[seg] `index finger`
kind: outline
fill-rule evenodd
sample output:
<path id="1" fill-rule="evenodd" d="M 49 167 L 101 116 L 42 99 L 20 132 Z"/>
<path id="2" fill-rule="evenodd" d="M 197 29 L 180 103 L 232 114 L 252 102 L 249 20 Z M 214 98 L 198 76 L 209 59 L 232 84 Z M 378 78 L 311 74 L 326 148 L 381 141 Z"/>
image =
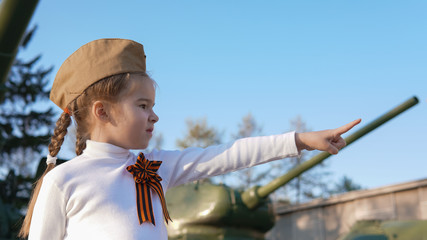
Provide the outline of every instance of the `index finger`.
<path id="1" fill-rule="evenodd" d="M 356 119 L 358 120 L 355 120 L 351 122 L 336 129 L 337 133 L 340 135 L 347 132 L 348 131 L 361 122 L 361 119 Z"/>

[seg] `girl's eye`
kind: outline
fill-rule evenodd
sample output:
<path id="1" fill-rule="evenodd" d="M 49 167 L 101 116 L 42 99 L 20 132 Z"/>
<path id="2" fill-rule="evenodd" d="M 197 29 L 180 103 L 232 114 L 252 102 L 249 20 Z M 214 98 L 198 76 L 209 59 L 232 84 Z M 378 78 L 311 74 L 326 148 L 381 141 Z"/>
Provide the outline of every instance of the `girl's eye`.
<path id="1" fill-rule="evenodd" d="M 143 109 L 146 109 L 147 105 L 145 104 L 143 104 L 139 106 Z"/>

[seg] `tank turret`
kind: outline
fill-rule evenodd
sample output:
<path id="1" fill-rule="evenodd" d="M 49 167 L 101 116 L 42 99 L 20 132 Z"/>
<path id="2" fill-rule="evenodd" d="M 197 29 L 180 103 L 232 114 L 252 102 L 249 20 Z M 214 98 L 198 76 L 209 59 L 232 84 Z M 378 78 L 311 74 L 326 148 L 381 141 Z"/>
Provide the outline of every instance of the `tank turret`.
<path id="1" fill-rule="evenodd" d="M 271 203 L 268 196 L 279 188 L 298 176 L 324 161 L 330 154 L 326 152 L 321 152 L 309 160 L 297 166 L 284 175 L 277 178 L 264 186 L 256 186 L 248 190 L 242 192 L 231 188 L 225 185 L 216 185 L 209 183 L 195 183 L 182 185 L 169 190 L 166 194 L 168 209 L 173 220 L 168 226 L 169 239 L 177 240 L 180 239 L 192 240 L 201 239 L 216 240 L 223 239 L 236 239 L 259 240 L 264 239 L 264 234 L 274 226 L 274 215 Z M 398 106 L 377 118 L 349 136 L 345 138 L 348 146 L 352 143 L 406 110 L 418 103 L 417 97 L 412 97 Z"/>

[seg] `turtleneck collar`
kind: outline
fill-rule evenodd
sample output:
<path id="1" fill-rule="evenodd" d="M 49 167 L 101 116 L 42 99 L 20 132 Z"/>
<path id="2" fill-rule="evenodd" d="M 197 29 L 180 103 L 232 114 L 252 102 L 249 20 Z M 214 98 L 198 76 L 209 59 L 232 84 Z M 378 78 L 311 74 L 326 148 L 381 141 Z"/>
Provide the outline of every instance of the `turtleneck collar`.
<path id="1" fill-rule="evenodd" d="M 120 159 L 121 158 L 127 158 L 129 154 L 131 154 L 130 150 L 111 144 L 102 142 L 98 142 L 90 140 L 86 140 L 86 147 L 83 152 L 83 154 L 85 154 L 89 155 L 93 157 L 110 158 Z"/>

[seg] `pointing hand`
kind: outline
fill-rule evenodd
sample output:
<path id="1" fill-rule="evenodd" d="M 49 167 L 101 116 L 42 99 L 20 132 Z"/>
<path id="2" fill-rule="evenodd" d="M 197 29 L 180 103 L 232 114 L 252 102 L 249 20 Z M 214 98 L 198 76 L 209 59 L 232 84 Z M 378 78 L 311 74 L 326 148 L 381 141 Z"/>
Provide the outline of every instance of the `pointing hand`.
<path id="1" fill-rule="evenodd" d="M 300 133 L 296 133 L 295 137 L 297 148 L 299 152 L 304 149 L 309 150 L 317 150 L 326 151 L 332 154 L 337 154 L 339 150 L 345 146 L 346 144 L 345 140 L 340 136 L 345 133 L 361 122 L 360 118 L 349 123 L 338 128 L 320 131 Z"/>

